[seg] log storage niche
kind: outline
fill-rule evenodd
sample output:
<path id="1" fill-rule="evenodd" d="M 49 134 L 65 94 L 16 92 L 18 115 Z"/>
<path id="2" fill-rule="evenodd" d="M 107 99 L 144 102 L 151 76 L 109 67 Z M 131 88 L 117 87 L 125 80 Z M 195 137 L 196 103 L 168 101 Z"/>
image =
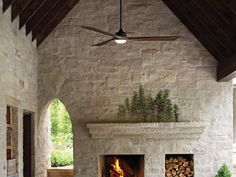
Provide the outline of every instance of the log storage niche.
<path id="1" fill-rule="evenodd" d="M 194 177 L 194 161 L 193 154 L 167 154 L 165 158 L 165 176 L 168 177 Z"/>

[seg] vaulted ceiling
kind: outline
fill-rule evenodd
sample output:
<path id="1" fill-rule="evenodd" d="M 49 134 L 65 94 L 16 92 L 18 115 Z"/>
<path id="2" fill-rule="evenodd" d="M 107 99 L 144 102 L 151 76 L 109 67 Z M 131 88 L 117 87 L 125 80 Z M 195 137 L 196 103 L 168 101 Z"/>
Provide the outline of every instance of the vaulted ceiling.
<path id="1" fill-rule="evenodd" d="M 220 80 L 235 77 L 236 73 L 234 73 L 236 70 L 236 0 L 163 0 L 164 2 L 175 14 L 184 24 L 196 37 L 215 58 L 218 62 L 217 80 Z"/>
<path id="2" fill-rule="evenodd" d="M 236 76 L 236 4 L 236 0 L 163 0 L 163 1 L 196 37 L 215 58 L 218 62 L 217 80 L 227 80 Z M 43 41 L 78 2 L 80 0 L 3 0 L 3 11 L 6 11 L 10 6 L 12 9 L 12 21 L 19 15 L 20 24 L 19 29 L 25 25 L 26 25 L 26 33 L 28 34 L 32 31 L 32 40 L 37 40 L 37 45 L 40 45 Z"/>
<path id="3" fill-rule="evenodd" d="M 11 11 L 12 21 L 18 16 L 19 16 L 19 28 L 22 28 L 25 24 L 26 26 L 26 34 L 28 34 L 32 31 L 32 41 L 36 39 L 37 41 L 37 45 L 40 45 L 43 41 L 50 33 L 61 21 L 70 11 L 77 3 L 80 0 L 3 0 L 3 11 L 4 13 L 7 9 L 11 7 Z"/>

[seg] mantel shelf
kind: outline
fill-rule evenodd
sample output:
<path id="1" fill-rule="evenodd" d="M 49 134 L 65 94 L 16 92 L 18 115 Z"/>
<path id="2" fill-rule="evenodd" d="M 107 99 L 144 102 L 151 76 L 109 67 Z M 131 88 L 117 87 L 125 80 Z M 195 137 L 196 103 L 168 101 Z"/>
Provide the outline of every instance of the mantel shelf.
<path id="1" fill-rule="evenodd" d="M 100 139 L 115 138 L 134 137 L 154 139 L 185 139 L 183 140 L 190 139 L 199 139 L 207 126 L 208 126 L 208 123 L 204 122 L 172 122 L 170 123 L 88 123 L 87 126 L 88 129 L 92 139 Z"/>

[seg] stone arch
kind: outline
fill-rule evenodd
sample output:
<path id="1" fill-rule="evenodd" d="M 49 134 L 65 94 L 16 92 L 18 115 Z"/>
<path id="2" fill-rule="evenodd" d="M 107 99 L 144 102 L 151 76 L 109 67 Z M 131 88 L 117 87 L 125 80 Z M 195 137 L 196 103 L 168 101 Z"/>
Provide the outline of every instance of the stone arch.
<path id="1" fill-rule="evenodd" d="M 59 98 L 53 98 L 51 99 L 42 105 L 41 103 L 41 108 L 39 105 L 39 113 L 37 125 L 37 134 L 38 136 L 36 138 L 36 157 L 37 161 L 35 165 L 36 167 L 40 167 L 40 169 L 38 169 L 40 172 L 41 173 L 40 176 L 45 177 L 47 176 L 47 169 L 51 167 L 50 159 L 51 145 L 50 140 L 51 142 L 51 137 L 50 132 L 51 134 L 50 113 L 50 106 L 53 101 L 57 99 L 63 104 L 65 108 L 69 115 L 72 126 L 72 133 L 73 137 L 74 137 L 73 124 L 73 123 L 70 112 L 67 105 L 64 103 L 63 99 Z M 74 138 L 73 139 L 73 148 L 74 146 Z M 37 169 L 34 170 L 36 170 L 36 174 L 37 173 Z M 74 156 L 74 152 L 73 150 L 73 154 Z"/>
<path id="2" fill-rule="evenodd" d="M 74 153 L 69 150 L 73 150 L 73 138 L 72 123 L 69 112 L 68 112 L 66 107 L 60 100 L 60 99 L 55 98 L 51 103 L 48 109 L 50 110 L 50 130 L 51 150 L 51 155 L 53 156 L 52 152 L 56 152 L 57 156 L 55 156 L 56 158 L 59 154 L 63 160 L 65 153 L 69 155 L 71 159 Z M 67 159 L 69 158 L 65 158 L 65 160 Z"/>

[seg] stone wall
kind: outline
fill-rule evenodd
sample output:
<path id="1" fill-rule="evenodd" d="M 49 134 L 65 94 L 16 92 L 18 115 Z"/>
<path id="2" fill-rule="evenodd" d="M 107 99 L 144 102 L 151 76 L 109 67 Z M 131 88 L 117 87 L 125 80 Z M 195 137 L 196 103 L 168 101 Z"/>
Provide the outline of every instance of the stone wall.
<path id="1" fill-rule="evenodd" d="M 0 177 L 6 177 L 6 105 L 10 105 L 18 108 L 17 117 L 18 135 L 18 145 L 17 150 L 18 168 L 19 176 L 22 177 L 23 175 L 22 171 L 23 169 L 23 153 L 23 136 L 22 132 L 23 116 L 23 111 L 26 110 L 34 112 L 37 117 L 37 86 L 38 88 L 37 79 L 37 73 L 38 57 L 36 49 L 29 39 L 25 35 L 24 31 L 18 31 L 18 19 L 11 23 L 10 10 L 3 14 L 0 13 L 0 77 L 0 119 L 1 121 L 0 128 Z M 2 9 L 2 1 L 0 1 L 0 9 Z"/>
<path id="2" fill-rule="evenodd" d="M 182 36 L 179 40 L 172 42 L 129 42 L 124 45 L 118 45 L 114 43 L 101 47 L 91 47 L 90 45 L 110 38 L 106 36 L 81 29 L 80 25 L 87 25 L 113 32 L 117 31 L 119 26 L 118 11 L 118 1 L 112 0 L 105 1 L 81 0 L 78 4 L 53 32 L 39 48 L 40 57 L 39 64 L 39 110 L 43 110 L 52 99 L 59 98 L 65 105 L 72 119 L 74 136 L 75 176 L 86 177 L 97 177 L 97 167 L 98 155 L 105 153 L 112 153 L 113 147 L 117 148 L 113 153 L 146 153 L 145 160 L 145 177 L 164 176 L 164 171 L 158 160 L 163 159 L 163 155 L 157 153 L 190 151 L 198 154 L 200 160 L 197 162 L 196 177 L 213 177 L 220 165 L 224 162 L 230 165 L 232 164 L 232 134 L 233 110 L 232 101 L 233 95 L 231 82 L 220 83 L 216 81 L 216 63 L 214 59 L 165 5 L 159 0 L 132 0 L 124 2 L 124 29 L 130 32 L 134 36 L 149 35 L 147 36 L 175 34 Z M 141 83 L 144 87 L 146 92 L 155 94 L 160 89 L 166 88 L 171 90 L 171 99 L 180 106 L 180 121 L 189 121 L 209 122 L 210 126 L 204 134 L 204 138 L 196 142 L 180 141 L 185 145 L 179 146 L 179 141 L 174 142 L 156 141 L 152 143 L 143 139 L 127 139 L 93 140 L 89 137 L 86 122 L 117 122 L 116 112 L 118 104 L 122 104 L 126 97 L 130 97 Z M 43 115 L 40 121 L 45 120 Z M 119 144 L 127 144 L 122 146 Z"/>
<path id="3" fill-rule="evenodd" d="M 233 95 L 233 143 L 236 144 L 236 89 L 234 84 Z"/>

